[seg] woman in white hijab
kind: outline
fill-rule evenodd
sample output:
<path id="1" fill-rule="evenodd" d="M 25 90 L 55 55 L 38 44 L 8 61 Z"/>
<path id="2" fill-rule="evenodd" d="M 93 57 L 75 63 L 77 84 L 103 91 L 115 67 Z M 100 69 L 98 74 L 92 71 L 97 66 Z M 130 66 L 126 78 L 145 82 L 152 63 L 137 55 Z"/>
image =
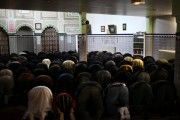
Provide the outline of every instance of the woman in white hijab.
<path id="1" fill-rule="evenodd" d="M 47 65 L 48 68 L 48 70 L 51 63 L 51 60 L 49 59 L 43 59 L 42 62 L 43 64 Z"/>
<path id="2" fill-rule="evenodd" d="M 24 119 L 29 118 L 29 120 L 35 120 L 33 119 L 38 118 L 40 120 L 44 120 L 47 114 L 47 112 L 52 110 L 52 106 L 53 96 L 51 91 L 48 87 L 44 86 L 39 86 L 32 88 L 28 93 L 28 108 L 23 118 Z"/>

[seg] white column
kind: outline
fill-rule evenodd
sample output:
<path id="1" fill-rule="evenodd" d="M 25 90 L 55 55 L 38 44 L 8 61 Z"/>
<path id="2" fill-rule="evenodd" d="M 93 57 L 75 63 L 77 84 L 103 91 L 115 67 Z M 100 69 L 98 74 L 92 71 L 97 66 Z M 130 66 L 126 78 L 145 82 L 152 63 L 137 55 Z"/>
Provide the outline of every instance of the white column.
<path id="1" fill-rule="evenodd" d="M 81 12 L 80 14 L 81 20 L 81 26 L 82 24 L 81 29 L 81 33 L 82 33 L 79 38 L 79 51 L 78 49 L 79 55 L 79 61 L 87 61 L 87 32 L 86 28 L 87 28 L 85 23 L 86 19 L 86 13 L 85 12 Z"/>

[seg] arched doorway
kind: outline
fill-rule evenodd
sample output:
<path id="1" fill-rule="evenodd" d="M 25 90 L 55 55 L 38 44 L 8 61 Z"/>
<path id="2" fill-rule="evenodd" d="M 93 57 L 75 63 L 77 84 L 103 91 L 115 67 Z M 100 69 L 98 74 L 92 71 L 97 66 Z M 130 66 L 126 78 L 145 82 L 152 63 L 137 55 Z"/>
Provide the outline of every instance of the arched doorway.
<path id="1" fill-rule="evenodd" d="M 22 28 L 21 26 L 17 32 L 18 37 L 17 38 L 17 51 L 18 53 L 24 51 L 28 51 L 33 52 L 34 50 L 34 45 L 33 32 L 31 28 L 27 26 L 22 26 Z"/>
<path id="2" fill-rule="evenodd" d="M 41 39 L 42 51 L 45 52 L 49 53 L 52 52 L 59 51 L 59 37 L 57 31 L 56 32 L 55 28 L 51 27 L 47 27 L 47 29 L 46 27 L 42 34 Z"/>
<path id="3" fill-rule="evenodd" d="M 9 38 L 7 33 L 4 29 L 0 27 L 0 54 L 2 55 L 9 54 Z"/>

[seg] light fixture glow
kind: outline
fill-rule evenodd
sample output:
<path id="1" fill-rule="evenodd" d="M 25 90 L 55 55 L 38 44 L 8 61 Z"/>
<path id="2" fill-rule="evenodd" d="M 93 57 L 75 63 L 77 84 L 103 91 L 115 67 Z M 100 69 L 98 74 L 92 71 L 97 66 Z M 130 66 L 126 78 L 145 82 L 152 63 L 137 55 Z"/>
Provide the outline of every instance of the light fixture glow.
<path id="1" fill-rule="evenodd" d="M 145 0 L 131 0 L 131 3 L 135 5 L 138 5 L 145 4 Z"/>

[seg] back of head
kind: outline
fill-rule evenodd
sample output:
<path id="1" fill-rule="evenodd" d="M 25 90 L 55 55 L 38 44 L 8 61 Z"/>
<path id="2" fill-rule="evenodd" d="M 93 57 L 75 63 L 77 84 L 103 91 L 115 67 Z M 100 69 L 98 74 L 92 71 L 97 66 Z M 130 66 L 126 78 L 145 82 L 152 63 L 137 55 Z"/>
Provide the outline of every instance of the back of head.
<path id="1" fill-rule="evenodd" d="M 140 59 L 134 59 L 133 62 L 132 67 L 134 68 L 138 68 L 136 67 L 144 69 L 144 62 Z"/>
<path id="2" fill-rule="evenodd" d="M 87 72 L 88 70 L 87 64 L 85 63 L 77 63 L 75 67 L 75 75 L 76 77 L 79 73 L 83 72 Z"/>
<path id="3" fill-rule="evenodd" d="M 110 83 L 111 79 L 111 73 L 109 71 L 105 70 L 101 70 L 97 72 L 97 82 L 101 84 L 102 88 L 106 88 L 109 83 Z"/>
<path id="4" fill-rule="evenodd" d="M 66 68 L 64 69 L 71 71 L 69 72 L 73 72 L 75 67 L 75 63 L 71 60 L 67 60 L 63 62 L 62 64 L 63 68 Z"/>
<path id="5" fill-rule="evenodd" d="M 42 62 L 43 64 L 47 65 L 48 69 L 51 63 L 50 59 L 43 59 Z"/>
<path id="6" fill-rule="evenodd" d="M 123 55 L 120 53 L 116 53 L 118 54 L 114 54 L 113 60 L 116 64 L 117 66 L 121 66 L 120 65 L 123 60 Z"/>
<path id="7" fill-rule="evenodd" d="M 102 66 L 98 64 L 93 64 L 88 67 L 90 73 L 95 74 L 97 71 L 102 70 Z"/>
<path id="8" fill-rule="evenodd" d="M 79 84 L 90 81 L 92 77 L 91 73 L 87 72 L 81 72 L 83 73 L 79 73 L 76 79 L 77 79 L 76 82 L 77 80 L 77 84 Z"/>
<path id="9" fill-rule="evenodd" d="M 145 56 L 143 60 L 145 64 L 151 63 L 155 63 L 155 59 L 151 56 Z"/>
<path id="10" fill-rule="evenodd" d="M 27 93 L 27 89 L 28 91 L 32 86 L 33 81 L 34 79 L 34 75 L 30 73 L 22 73 L 17 79 L 15 88 L 16 92 L 24 94 L 26 91 Z"/>
<path id="11" fill-rule="evenodd" d="M 42 63 L 38 63 L 36 67 L 37 68 L 42 68 L 40 69 L 48 70 L 48 66 L 46 64 Z"/>
<path id="12" fill-rule="evenodd" d="M 112 66 L 116 66 L 116 63 L 112 60 L 110 60 L 105 63 L 105 67 L 107 70 L 111 68 Z"/>
<path id="13" fill-rule="evenodd" d="M 145 72 L 141 72 L 137 77 L 137 81 L 139 81 L 150 82 L 150 77 L 149 73 Z"/>
<path id="14" fill-rule="evenodd" d="M 126 57 L 125 56 L 122 62 L 122 64 L 125 64 L 132 65 L 133 58 L 129 56 Z"/>
<path id="15" fill-rule="evenodd" d="M 129 72 L 127 73 L 132 73 L 133 71 L 133 70 L 132 66 L 128 65 L 121 65 L 119 71 L 126 73 Z"/>
<path id="16" fill-rule="evenodd" d="M 9 76 L 13 77 L 13 72 L 9 69 L 2 69 L 0 72 L 0 76 Z"/>
<path id="17" fill-rule="evenodd" d="M 64 73 L 60 75 L 57 82 L 57 88 L 58 86 L 57 91 L 58 92 L 63 92 L 61 91 L 72 92 L 74 89 L 74 76 L 70 73 Z"/>
<path id="18" fill-rule="evenodd" d="M 34 86 L 45 86 L 51 89 L 53 88 L 53 80 L 50 76 L 46 75 L 40 75 L 36 77 L 34 81 Z"/>
<path id="19" fill-rule="evenodd" d="M 159 69 L 163 68 L 167 70 L 168 70 L 169 66 L 169 62 L 165 59 L 160 59 L 156 61 L 156 63 Z"/>
<path id="20" fill-rule="evenodd" d="M 28 108 L 27 112 L 30 113 L 35 114 L 50 111 L 52 107 L 52 102 L 53 96 L 51 91 L 48 87 L 44 86 L 39 86 L 32 88 L 28 93 Z"/>
<path id="21" fill-rule="evenodd" d="M 132 74 L 128 72 L 120 71 L 118 71 L 118 72 L 114 78 L 113 82 L 120 82 L 128 84 L 131 80 L 132 78 Z"/>
<path id="22" fill-rule="evenodd" d="M 48 71 L 42 68 L 36 68 L 33 70 L 33 74 L 36 76 L 43 75 L 47 75 L 48 73 Z"/>
<path id="23" fill-rule="evenodd" d="M 11 94 L 14 86 L 14 82 L 13 77 L 9 76 L 1 76 L 0 79 L 0 87 L 2 91 L 0 92 L 4 92 L 2 93 L 8 95 Z"/>

